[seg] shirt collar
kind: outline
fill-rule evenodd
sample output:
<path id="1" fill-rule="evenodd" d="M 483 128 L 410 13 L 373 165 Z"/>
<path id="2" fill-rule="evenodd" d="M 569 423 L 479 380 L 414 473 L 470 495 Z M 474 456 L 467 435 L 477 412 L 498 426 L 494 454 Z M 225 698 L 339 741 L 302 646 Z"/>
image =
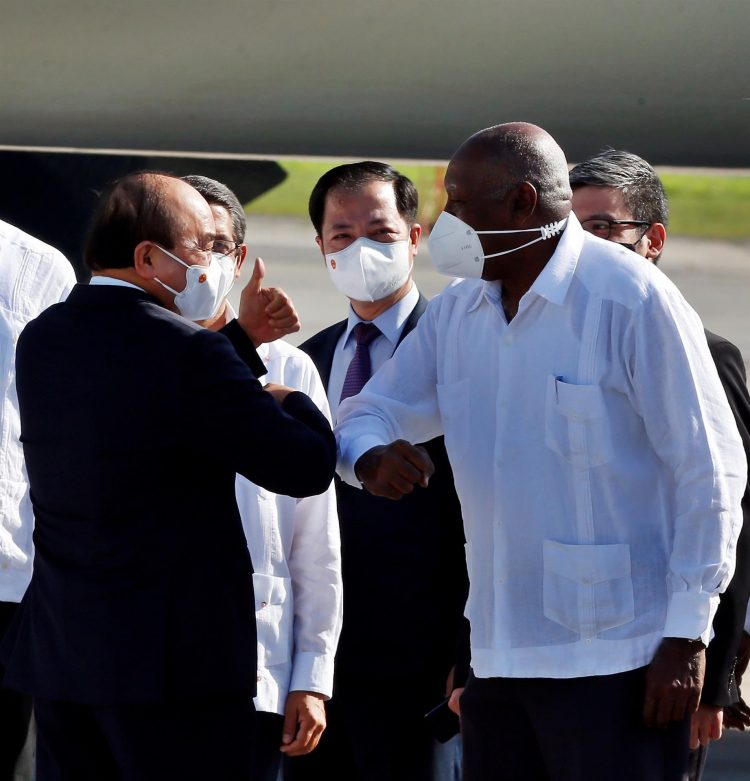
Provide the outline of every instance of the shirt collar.
<path id="1" fill-rule="evenodd" d="M 405 323 L 419 300 L 419 292 L 416 285 L 412 280 L 411 288 L 406 295 L 372 321 L 389 341 L 395 349 L 398 344 Z M 362 321 L 350 305 L 344 344 L 348 343 L 353 327 Z"/>
<path id="2" fill-rule="evenodd" d="M 104 275 L 93 275 L 89 281 L 89 285 L 98 286 L 115 286 L 132 288 L 145 293 L 144 289 L 124 280 Z"/>
<path id="3" fill-rule="evenodd" d="M 532 285 L 530 291 L 556 305 L 562 305 L 573 277 L 584 241 L 584 232 L 572 210 L 568 217 L 568 221 L 555 251 Z M 473 300 L 467 311 L 474 311 L 485 298 L 496 306 L 500 301 L 501 286 L 494 282 L 485 281 L 478 288 Z"/>
<path id="4" fill-rule="evenodd" d="M 568 221 L 559 241 L 554 253 L 532 285 L 530 290 L 554 304 L 562 305 L 571 283 L 584 242 L 584 232 L 572 210 L 568 217 Z"/>

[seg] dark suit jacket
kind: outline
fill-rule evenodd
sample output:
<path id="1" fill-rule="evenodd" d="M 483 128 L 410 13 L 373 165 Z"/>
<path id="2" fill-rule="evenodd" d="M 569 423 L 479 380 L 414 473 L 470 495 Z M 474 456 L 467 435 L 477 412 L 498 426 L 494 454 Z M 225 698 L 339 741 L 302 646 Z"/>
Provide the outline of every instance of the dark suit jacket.
<path id="1" fill-rule="evenodd" d="M 715 634 L 707 650 L 707 663 L 702 702 L 717 706 L 730 705 L 738 701 L 738 693 L 734 675 L 735 658 L 743 630 L 750 589 L 750 483 L 742 500 L 743 526 L 738 542 L 735 575 L 722 596 L 713 624 Z M 750 463 L 750 396 L 747 388 L 744 364 L 739 349 L 725 339 L 706 330 L 708 345 L 737 424 L 747 458 Z"/>
<path id="2" fill-rule="evenodd" d="M 427 489 L 418 488 L 399 501 L 380 498 L 335 479 L 342 541 L 342 572 L 344 588 L 344 621 L 336 659 L 337 682 L 345 678 L 380 683 L 409 679 L 412 692 L 424 692 L 444 686 L 446 676 L 455 659 L 456 640 L 468 588 L 463 542 L 463 529 L 459 502 L 454 489 L 452 472 L 441 437 L 425 445 L 437 469 Z M 347 326 L 345 320 L 325 329 L 301 345 L 315 363 L 327 388 L 336 344 Z M 401 340 L 413 329 L 428 303 L 422 296 L 402 330 Z"/>
<path id="3" fill-rule="evenodd" d="M 2 649 L 7 668 L 6 685 L 46 698 L 88 703 L 115 703 L 192 697 L 256 689 L 256 646 L 252 568 L 235 500 L 235 472 L 275 492 L 300 496 L 324 492 L 333 475 L 336 448 L 328 423 L 304 394 L 290 394 L 281 407 L 265 392 L 225 336 L 207 331 L 160 307 L 150 296 L 133 288 L 76 286 L 65 303 L 53 306 L 26 327 L 17 346 L 17 379 L 23 443 L 35 516 L 35 564 L 33 578 Z M 246 339 L 245 357 L 257 356 Z"/>

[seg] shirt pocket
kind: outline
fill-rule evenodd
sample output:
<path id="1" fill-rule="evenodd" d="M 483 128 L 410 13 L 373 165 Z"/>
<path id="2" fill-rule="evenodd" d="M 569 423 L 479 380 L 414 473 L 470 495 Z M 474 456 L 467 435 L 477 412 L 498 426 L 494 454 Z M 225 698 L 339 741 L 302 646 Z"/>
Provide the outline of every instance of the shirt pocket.
<path id="1" fill-rule="evenodd" d="M 577 469 L 584 470 L 609 462 L 615 454 L 602 389 L 596 385 L 574 385 L 550 374 L 548 378 L 545 411 L 545 443 L 549 448 L 572 464 Z"/>
<path id="2" fill-rule="evenodd" d="M 470 402 L 469 397 L 470 381 L 468 377 L 455 382 L 437 385 L 437 396 L 444 435 L 446 448 L 451 461 L 455 463 L 469 451 L 470 427 Z"/>
<path id="3" fill-rule="evenodd" d="M 253 580 L 258 638 L 258 667 L 267 667 L 287 662 L 291 657 L 293 612 L 291 584 L 292 579 L 259 573 L 253 573 Z"/>
<path id="4" fill-rule="evenodd" d="M 630 546 L 626 544 L 586 545 L 569 545 L 550 540 L 543 540 L 543 596 L 545 617 L 586 638 L 630 622 L 634 619 L 634 602 L 631 572 Z"/>

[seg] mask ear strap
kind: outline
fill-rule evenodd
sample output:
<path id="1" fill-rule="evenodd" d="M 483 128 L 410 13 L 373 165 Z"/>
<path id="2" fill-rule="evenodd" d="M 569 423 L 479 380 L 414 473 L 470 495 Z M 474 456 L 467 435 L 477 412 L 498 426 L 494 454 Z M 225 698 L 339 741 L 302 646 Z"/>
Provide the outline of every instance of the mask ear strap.
<path id="1" fill-rule="evenodd" d="M 159 278 L 154 277 L 154 280 L 164 287 L 167 290 L 176 296 L 180 294 L 175 290 L 158 279 Z"/>
<path id="2" fill-rule="evenodd" d="M 538 232 L 542 228 L 536 227 L 528 229 L 506 230 L 491 230 L 475 231 L 477 234 L 486 235 L 509 234 L 531 232 Z"/>
<path id="3" fill-rule="evenodd" d="M 509 254 L 532 245 L 538 242 L 543 241 L 545 237 L 541 236 L 528 242 L 520 246 L 504 251 L 483 256 L 487 259 Z"/>
<path id="4" fill-rule="evenodd" d="M 556 223 L 551 223 L 545 226 L 541 226 L 529 229 L 480 231 L 474 231 L 478 234 L 482 234 L 486 235 L 493 234 L 506 234 L 530 232 L 542 232 L 542 239 L 548 239 L 560 232 L 567 222 L 567 218 L 564 218 Z"/>
<path id="5" fill-rule="evenodd" d="M 155 243 L 155 246 L 159 248 L 163 252 L 172 259 L 182 265 L 188 270 L 193 267 L 186 263 L 168 250 L 167 250 L 160 245 Z M 160 280 L 154 276 L 154 279 L 166 289 L 170 292 L 176 296 L 181 294 L 180 293 L 164 283 Z"/>
<path id="6" fill-rule="evenodd" d="M 186 268 L 191 268 L 190 264 L 188 264 L 168 250 L 167 250 L 160 245 L 155 243 L 155 246 L 159 248 L 163 252 L 172 259 L 182 265 Z"/>
<path id="7" fill-rule="evenodd" d="M 535 243 L 551 238 L 558 234 L 564 227 L 567 221 L 567 217 L 561 221 L 537 228 L 527 230 L 511 231 L 485 231 L 476 233 L 510 233 L 536 231 L 541 231 L 541 236 L 522 245 L 508 250 L 483 256 L 487 259 L 509 254 L 532 245 Z"/>
<path id="8" fill-rule="evenodd" d="M 545 226 L 540 226 L 541 236 L 542 239 L 548 239 L 553 237 L 560 233 L 567 223 L 567 218 L 564 218 L 556 223 L 551 223 Z"/>

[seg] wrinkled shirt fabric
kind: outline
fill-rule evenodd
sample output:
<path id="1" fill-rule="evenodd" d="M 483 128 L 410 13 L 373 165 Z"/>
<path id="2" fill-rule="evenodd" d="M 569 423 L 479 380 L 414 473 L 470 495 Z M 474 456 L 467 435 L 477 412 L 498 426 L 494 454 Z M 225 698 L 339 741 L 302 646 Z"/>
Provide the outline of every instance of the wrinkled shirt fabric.
<path id="1" fill-rule="evenodd" d="M 0 503 L 0 601 L 19 602 L 28 586 L 32 572 L 33 548 L 32 544 L 33 516 L 20 437 L 20 422 L 18 400 L 15 385 L 15 353 L 17 340 L 25 325 L 49 306 L 65 299 L 75 283 L 74 271 L 67 259 L 57 250 L 7 223 L 0 221 Z"/>
<path id="2" fill-rule="evenodd" d="M 348 483 L 359 485 L 352 468 L 363 452 L 402 437 L 414 443 L 444 434 L 464 517 L 470 590 L 466 613 L 471 623 L 472 666 L 477 676 L 564 678 L 618 673 L 648 664 L 663 636 L 701 638 L 707 645 L 718 598 L 732 576 L 747 470 L 741 442 L 707 345 L 701 322 L 674 285 L 660 271 L 631 252 L 584 232 L 572 214 L 553 256 L 520 302 L 518 313 L 508 324 L 502 309 L 500 284 L 473 280 L 456 281 L 431 302 L 419 325 L 359 395 L 343 401 L 338 415 L 339 472 Z"/>
<path id="3" fill-rule="evenodd" d="M 341 629 L 343 604 L 341 578 L 340 538 L 335 491 L 332 483 L 325 493 L 301 499 L 275 494 L 238 475 L 236 481 L 237 501 L 254 569 L 253 580 L 258 638 L 258 672 L 256 709 L 283 714 L 288 693 L 295 690 L 321 693 L 328 698 L 332 696 L 335 653 Z M 269 371 L 262 381 L 285 385 L 306 393 L 330 420 L 325 390 L 313 362 L 305 353 L 281 340 L 258 347 L 258 353 Z"/>

